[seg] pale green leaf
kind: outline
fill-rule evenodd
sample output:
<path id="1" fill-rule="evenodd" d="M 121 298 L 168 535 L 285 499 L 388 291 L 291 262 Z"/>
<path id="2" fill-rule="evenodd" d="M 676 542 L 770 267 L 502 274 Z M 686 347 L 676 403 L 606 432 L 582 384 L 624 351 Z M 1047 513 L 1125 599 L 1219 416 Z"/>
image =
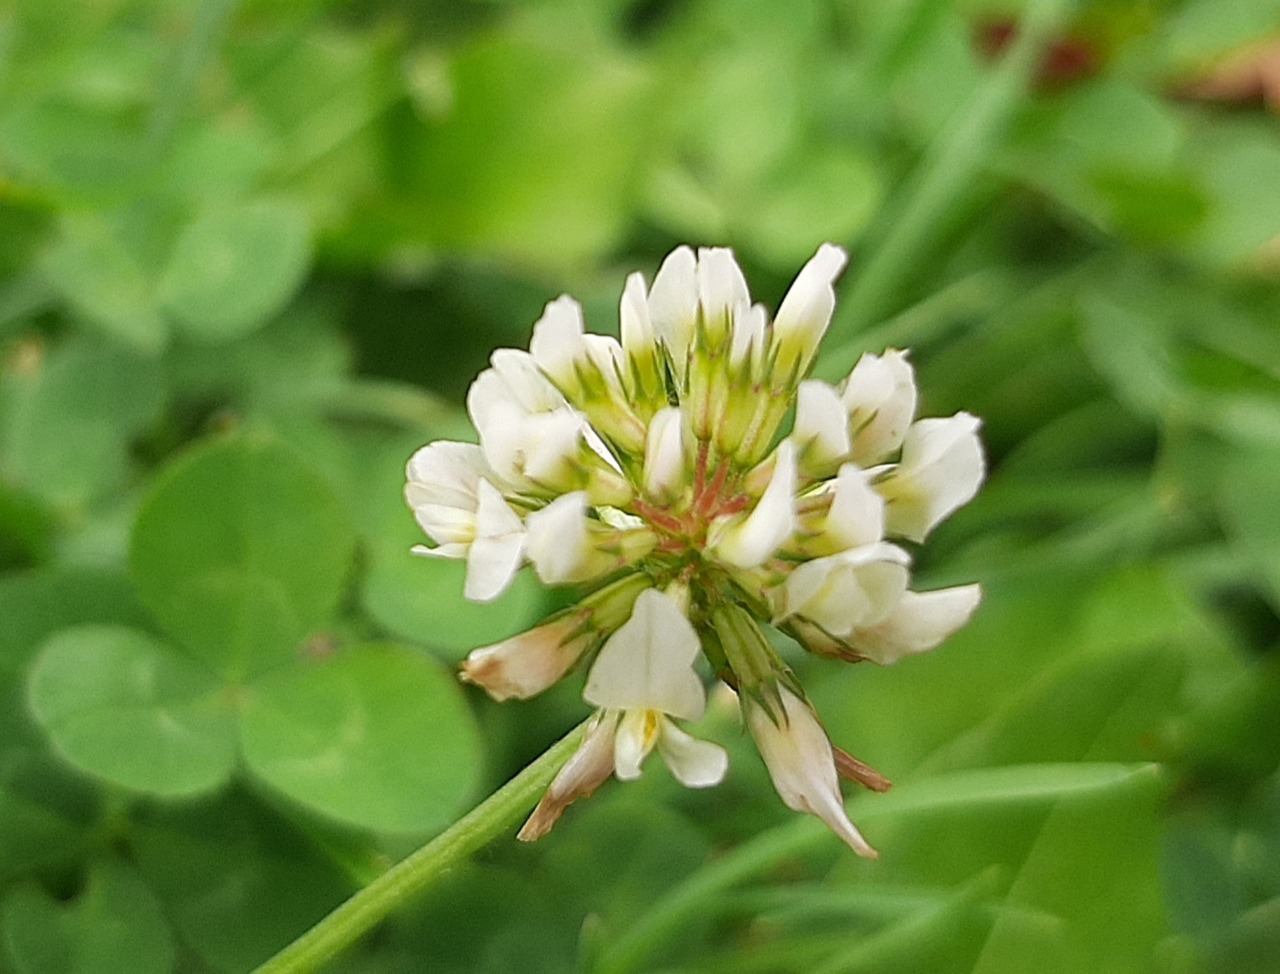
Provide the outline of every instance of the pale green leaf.
<path id="1" fill-rule="evenodd" d="M 286 447 L 269 439 L 232 438 L 203 445 L 169 466 L 157 477 L 139 512 L 132 539 L 131 569 L 140 597 L 173 634 L 229 680 L 238 680 L 295 656 L 304 637 L 329 622 L 343 591 L 354 539 L 347 516 L 322 478 Z"/>
<path id="2" fill-rule="evenodd" d="M 42 648 L 30 675 L 29 698 L 31 709 L 61 755 L 81 769 L 133 789 L 170 797 L 211 790 L 227 780 L 235 764 L 234 723 L 215 674 L 144 633 L 123 627 L 86 625 L 65 630 L 52 637 Z"/>
<path id="3" fill-rule="evenodd" d="M 158 286 L 162 303 L 177 319 L 184 331 L 203 341 L 221 341 L 244 335 L 262 326 L 288 302 L 302 282 L 310 263 L 311 231 L 306 213 L 298 206 L 284 202 L 256 201 L 216 206 L 187 226 L 176 242 Z"/>
<path id="4" fill-rule="evenodd" d="M 393 832 L 423 831 L 444 826 L 472 793 L 477 783 L 481 754 L 477 729 L 453 675 L 425 654 L 396 645 L 359 645 L 343 648 L 335 657 L 320 657 L 267 673 L 250 687 L 240 718 L 243 757 L 252 771 L 284 794 L 332 817 L 364 827 Z"/>

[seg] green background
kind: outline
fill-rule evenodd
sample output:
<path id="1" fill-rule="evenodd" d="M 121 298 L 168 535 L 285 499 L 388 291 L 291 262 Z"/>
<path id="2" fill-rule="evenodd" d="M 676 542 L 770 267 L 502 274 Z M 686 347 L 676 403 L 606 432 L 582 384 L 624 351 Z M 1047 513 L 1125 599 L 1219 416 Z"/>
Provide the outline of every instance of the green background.
<path id="1" fill-rule="evenodd" d="M 616 330 L 621 283 L 681 242 L 733 245 L 757 296 L 770 305 L 824 239 L 852 252 L 818 374 L 838 380 L 865 350 L 912 347 L 926 416 L 966 409 L 982 417 L 992 474 L 981 496 L 940 528 L 916 559 L 922 587 L 981 581 L 987 598 L 972 624 L 935 652 L 886 669 L 790 656 L 836 741 L 898 782 L 889 795 L 853 795 L 849 808 L 883 858 L 858 861 L 817 823 L 784 810 L 726 700 L 713 699 L 704 731 L 731 750 L 730 778 L 715 791 L 684 792 L 655 761 L 638 784 L 610 783 L 532 848 L 500 840 L 335 964 L 345 974 L 547 971 L 1265 974 L 1280 968 L 1280 89 L 1263 98 L 1261 68 L 1280 42 L 1277 0 L 547 0 L 543 1 L 19 0 L 0 9 L 0 974 L 246 972 L 505 780 L 586 712 L 572 685 L 530 702 L 496 706 L 452 675 L 468 649 L 516 633 L 571 598 L 523 576 L 494 607 L 463 602 L 461 566 L 411 557 L 420 536 L 400 497 L 405 458 L 431 438 L 469 436 L 461 398 L 494 346 L 523 346 L 544 302 L 572 292 L 597 331 Z M 1246 75 L 1237 97 L 1221 91 L 1226 70 Z"/>

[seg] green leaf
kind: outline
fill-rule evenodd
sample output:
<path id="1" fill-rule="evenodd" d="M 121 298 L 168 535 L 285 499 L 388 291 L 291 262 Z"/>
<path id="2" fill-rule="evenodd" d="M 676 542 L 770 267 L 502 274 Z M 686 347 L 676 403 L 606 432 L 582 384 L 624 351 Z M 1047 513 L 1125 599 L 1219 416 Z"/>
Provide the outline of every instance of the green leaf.
<path id="1" fill-rule="evenodd" d="M 1280 612 L 1280 506 L 1275 502 L 1280 493 L 1280 451 L 1258 449 L 1253 451 L 1237 451 L 1232 454 L 1222 481 L 1220 500 L 1222 510 L 1233 545 L 1258 574 L 1261 589 L 1276 611 Z"/>
<path id="2" fill-rule="evenodd" d="M 145 162 L 145 145 L 131 126 L 100 107 L 96 109 L 59 100 L 45 99 L 24 104 L 0 121 L 0 142 L 8 161 L 19 175 L 66 197 L 95 200 L 122 199 L 138 191 Z"/>
<path id="3" fill-rule="evenodd" d="M 167 343 L 169 338 L 168 323 L 156 304 L 155 285 L 146 260 L 130 246 L 114 223 L 96 214 L 65 216 L 60 235 L 44 256 L 40 269 L 55 291 L 86 320 L 113 337 L 146 354 L 156 355 Z"/>
<path id="4" fill-rule="evenodd" d="M 51 510 L 30 494 L 0 479 L 0 569 L 35 564 L 46 560 L 52 551 L 55 526 L 55 518 Z"/>
<path id="5" fill-rule="evenodd" d="M 361 585 L 361 601 L 368 614 L 395 635 L 440 651 L 446 658 L 457 660 L 478 646 L 489 645 L 527 629 L 539 619 L 545 607 L 544 591 L 530 572 L 521 572 L 506 593 L 494 602 L 482 604 L 467 601 L 463 595 L 466 562 L 425 558 L 411 554 L 411 546 L 423 541 L 407 508 L 390 512 L 387 529 L 382 532 L 370 552 L 369 564 Z"/>
<path id="6" fill-rule="evenodd" d="M 90 872 L 84 890 L 71 903 L 60 903 L 34 887 L 17 887 L 3 903 L 3 929 L 5 945 L 18 974 L 164 974 L 174 969 L 174 950 L 169 930 L 155 897 L 130 869 L 114 861 L 98 862 Z"/>
<path id="7" fill-rule="evenodd" d="M 999 912 L 974 968 L 974 974 L 1014 974 L 1032 968 L 1045 971 L 1135 971 L 1147 967 L 1156 944 L 1167 933 L 1159 857 L 1160 829 L 1157 815 L 1165 792 L 1155 774 L 1140 769 L 1128 781 L 1090 795 L 1086 800 L 1061 802 L 1053 806 L 1018 866 L 1004 903 L 1015 908 L 1041 911 L 1060 920 L 1049 943 L 1042 937 L 1030 942 L 1023 925 L 1010 912 Z"/>
<path id="8" fill-rule="evenodd" d="M 188 343 L 178 344 L 166 358 L 173 387 L 186 399 L 227 401 L 237 410 L 301 413 L 299 403 L 311 411 L 319 397 L 345 385 L 351 354 L 346 338 L 340 333 L 337 311 L 323 300 L 297 300 L 266 327 L 240 338 L 214 345 Z"/>
<path id="9" fill-rule="evenodd" d="M 1171 339 L 1165 324 L 1144 310 L 1118 304 L 1104 296 L 1090 294 L 1082 302 L 1082 341 L 1097 370 L 1111 382 L 1118 398 L 1139 412 L 1162 416 L 1186 400 L 1188 391 L 1177 372 L 1171 351 Z"/>
<path id="10" fill-rule="evenodd" d="M 0 694 L 0 881 L 30 874 L 30 870 L 69 861 L 80 855 L 100 811 L 97 788 L 48 752 L 45 736 L 30 718 L 25 703 L 25 684 L 29 663 L 39 644 L 60 628 L 88 621 L 140 624 L 145 617 L 123 575 L 99 571 L 63 570 L 13 574 L 0 578 Z"/>
<path id="11" fill-rule="evenodd" d="M 1205 64 L 1253 41 L 1258 41 L 1274 34 L 1280 15 L 1280 3 L 1275 0 L 1191 0 L 1175 8 L 1165 27 L 1161 45 L 1162 52 L 1176 69 L 1202 69 Z"/>
<path id="12" fill-rule="evenodd" d="M 1192 242 L 1196 253 L 1215 264 L 1233 265 L 1244 262 L 1275 238 L 1280 222 L 1280 146 L 1271 127 L 1224 126 L 1202 134 L 1196 143 L 1199 168 L 1206 185 L 1210 204 L 1204 227 Z"/>
<path id="13" fill-rule="evenodd" d="M 216 972 L 240 974 L 256 967 L 343 901 L 352 891 L 352 885 L 310 842 L 241 793 L 206 804 L 154 808 L 141 816 L 131 837 L 139 869 L 175 923 L 185 944 Z"/>
<path id="14" fill-rule="evenodd" d="M 211 672 L 143 633 L 123 627 L 86 625 L 65 630 L 52 637 L 42 648 L 30 675 L 29 700 L 34 715 L 50 736 L 57 751 L 79 768 L 130 788 L 165 796 L 189 795 L 217 787 L 229 777 L 236 761 L 234 725 L 217 679 Z"/>
<path id="15" fill-rule="evenodd" d="M 773 173 L 761 195 L 749 209 L 748 218 L 740 231 L 756 252 L 773 265 L 791 272 L 813 254 L 816 240 L 851 241 L 860 233 L 880 205 L 884 190 L 882 179 L 873 164 L 858 152 L 836 147 L 814 147 L 799 159 Z"/>
<path id="16" fill-rule="evenodd" d="M 523 974 L 559 974 L 573 963 L 568 959 L 581 954 L 582 913 L 557 895 L 567 887 L 556 885 L 557 897 L 548 896 L 548 874 L 520 869 L 484 858 L 451 870 L 447 880 L 424 893 L 412 909 L 390 919 L 379 934 L 386 947 L 381 956 L 400 960 L 377 970 L 382 974 L 412 974 L 416 971 L 463 974 L 481 969 L 492 972 L 519 971 Z M 477 949 L 483 950 L 485 961 L 477 965 Z M 360 969 L 363 974 L 374 974 L 373 970 Z M 586 964 L 577 969 L 593 970 Z"/>
<path id="17" fill-rule="evenodd" d="M 116 623 L 122 625 L 141 625 L 145 620 L 145 613 L 134 597 L 127 580 L 122 574 L 110 571 L 62 568 L 6 574 L 0 578 L 0 616 L 5 622 L 0 628 L 0 693 L 16 693 L 25 678 L 27 668 L 40 644 L 60 629 L 86 622 Z M 0 696 L 0 747 L 16 735 L 15 728 L 27 723 L 17 696 L 11 700 Z"/>
<path id="18" fill-rule="evenodd" d="M 31 370 L 3 374 L 0 393 L 0 473 L 42 498 L 63 505 L 81 505 L 121 486 L 129 471 L 129 440 L 158 418 L 165 398 L 158 363 L 91 338 L 75 337 L 51 350 Z"/>
<path id="19" fill-rule="evenodd" d="M 1204 216 L 1204 203 L 1196 185 L 1178 166 L 1178 152 L 1186 138 L 1186 125 L 1166 100 L 1125 81 L 1101 78 L 1070 88 L 1061 97 L 1032 107 L 1020 138 L 1003 154 L 1004 164 L 1011 167 L 1018 177 L 1107 230 L 1121 230 L 1167 248 L 1170 239 L 1190 232 Z"/>
<path id="20" fill-rule="evenodd" d="M 227 122 L 220 119 L 211 119 L 205 125 L 179 135 L 164 161 L 164 178 L 176 195 L 197 200 L 231 200 L 243 196 L 260 176 L 270 160 L 270 147 L 264 134 L 252 124 L 243 119 Z"/>
<path id="21" fill-rule="evenodd" d="M 307 216 L 300 207 L 286 202 L 257 201 L 227 205 L 212 209 L 192 222 L 178 238 L 157 287 L 163 304 L 191 336 L 206 341 L 222 341 L 255 331 L 281 310 L 301 284 L 310 264 L 311 230 Z"/>
<path id="22" fill-rule="evenodd" d="M 132 539 L 131 570 L 141 598 L 170 631 L 232 683 L 294 657 L 303 637 L 329 621 L 342 594 L 355 538 L 346 515 L 321 477 L 284 446 L 269 439 L 233 438 L 206 444 L 177 461 L 159 475 L 141 506 Z"/>
<path id="23" fill-rule="evenodd" d="M 457 52 L 449 67 L 449 105 L 423 126 L 415 120 L 399 138 L 406 179 L 415 182 L 410 211 L 396 198 L 380 218 L 385 225 L 403 224 L 405 236 L 440 247 L 502 252 L 536 264 L 570 264 L 606 252 L 625 230 L 626 202 L 651 123 L 653 108 L 651 83 L 639 66 L 609 48 L 560 9 L 545 12 L 550 23 L 487 35 Z"/>
<path id="24" fill-rule="evenodd" d="M 240 717 L 242 751 L 250 769 L 281 792 L 334 818 L 374 829 L 398 832 L 424 831 L 444 826 L 476 787 L 481 754 L 477 729 L 454 678 L 437 663 L 421 653 L 396 645 L 366 645 L 345 648 L 336 656 L 278 669 L 253 682 Z"/>
<path id="25" fill-rule="evenodd" d="M 1096 795 L 1151 785 L 1158 781 L 1157 765 L 1104 762 L 1033 764 L 959 771 L 905 783 L 883 796 L 863 797 L 857 804 L 857 815 L 862 818 L 893 817 L 959 807 L 1086 800 Z"/>

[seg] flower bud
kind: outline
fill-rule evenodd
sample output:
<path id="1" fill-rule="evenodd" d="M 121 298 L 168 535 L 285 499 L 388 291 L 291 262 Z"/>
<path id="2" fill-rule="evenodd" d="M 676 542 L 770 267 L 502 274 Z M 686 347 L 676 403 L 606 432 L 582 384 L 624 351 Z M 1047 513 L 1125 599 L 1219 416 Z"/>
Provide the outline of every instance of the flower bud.
<path id="1" fill-rule="evenodd" d="M 482 687 L 494 700 L 528 699 L 548 689 L 569 671 L 600 637 L 587 623 L 588 612 L 574 611 L 556 617 L 530 630 L 501 642 L 473 650 L 462 665 L 460 675 L 463 680 Z"/>
<path id="2" fill-rule="evenodd" d="M 829 325 L 835 302 L 833 283 L 847 264 L 848 256 L 842 248 L 828 243 L 822 245 L 800 272 L 780 305 L 774 323 L 775 370 L 791 389 L 808 373 L 818 346 Z"/>
<path id="3" fill-rule="evenodd" d="M 642 474 L 643 489 L 647 497 L 657 501 L 668 501 L 676 497 L 686 489 L 689 476 L 684 448 L 682 431 L 684 420 L 682 412 L 678 407 L 667 407 L 656 412 L 650 421 L 647 433 Z"/>
<path id="4" fill-rule="evenodd" d="M 762 697 L 743 695 L 743 706 L 747 725 L 783 802 L 792 809 L 813 814 L 823 821 L 861 857 L 876 858 L 877 854 L 849 819 L 845 811 L 831 744 L 817 717 L 808 704 L 783 684 L 776 688 L 776 701 L 767 705 Z"/>

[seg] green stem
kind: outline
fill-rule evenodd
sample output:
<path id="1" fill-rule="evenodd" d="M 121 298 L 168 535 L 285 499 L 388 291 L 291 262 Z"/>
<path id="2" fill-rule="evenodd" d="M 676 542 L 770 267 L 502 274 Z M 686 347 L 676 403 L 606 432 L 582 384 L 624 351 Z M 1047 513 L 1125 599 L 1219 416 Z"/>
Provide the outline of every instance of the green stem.
<path id="1" fill-rule="evenodd" d="M 928 145 L 912 180 L 904 190 L 902 206 L 886 216 L 890 228 L 842 299 L 841 333 L 851 334 L 880 319 L 895 291 L 920 264 L 923 252 L 933 242 L 965 198 L 974 179 L 998 145 L 1005 125 L 1017 107 L 1043 45 L 1073 4 L 1073 0 L 1030 0 L 1019 26 L 1018 35 L 997 66 L 952 117 L 950 124 Z"/>
<path id="2" fill-rule="evenodd" d="M 448 829 L 347 900 L 308 931 L 255 970 L 254 974 L 302 974 L 320 969 L 413 895 L 421 892 L 464 859 L 511 828 L 525 816 L 578 745 L 587 725 L 585 721 L 546 751 L 518 775 Z"/>

